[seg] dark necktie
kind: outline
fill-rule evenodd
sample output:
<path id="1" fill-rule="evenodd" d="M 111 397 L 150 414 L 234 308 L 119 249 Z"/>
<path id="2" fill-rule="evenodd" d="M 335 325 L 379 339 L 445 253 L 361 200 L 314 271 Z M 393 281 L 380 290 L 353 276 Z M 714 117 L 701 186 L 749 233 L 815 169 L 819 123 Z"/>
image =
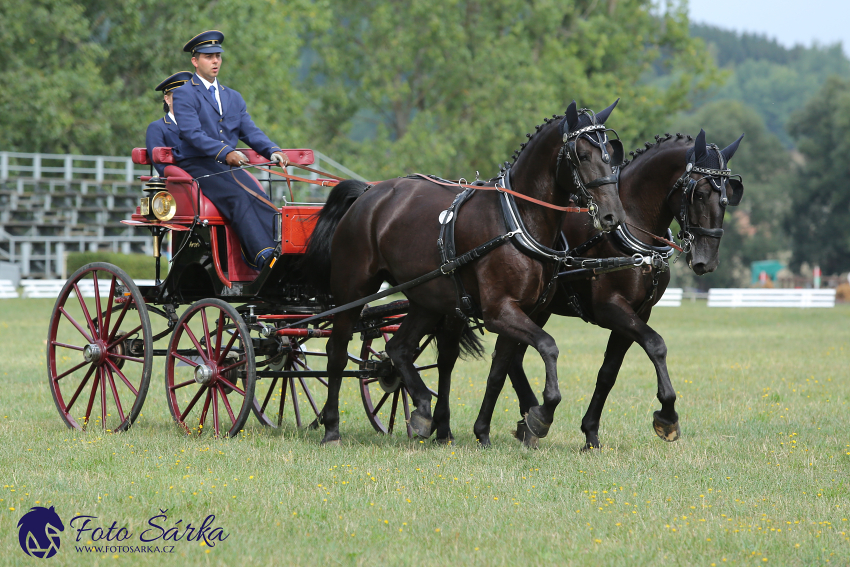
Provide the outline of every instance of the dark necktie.
<path id="1" fill-rule="evenodd" d="M 218 102 L 216 98 L 216 88 L 214 85 L 210 85 L 209 90 L 210 93 L 214 104 L 217 109 L 218 107 Z"/>

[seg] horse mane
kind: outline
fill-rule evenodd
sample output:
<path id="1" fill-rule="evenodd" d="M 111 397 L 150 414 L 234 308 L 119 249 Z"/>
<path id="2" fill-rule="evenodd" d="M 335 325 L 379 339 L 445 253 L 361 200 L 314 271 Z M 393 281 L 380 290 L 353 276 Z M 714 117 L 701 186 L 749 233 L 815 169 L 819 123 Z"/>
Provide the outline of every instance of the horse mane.
<path id="1" fill-rule="evenodd" d="M 558 119 L 563 119 L 565 115 L 559 115 L 555 114 L 550 118 L 547 117 L 543 119 L 543 123 L 535 126 L 534 132 L 530 132 L 525 135 L 528 140 L 527 142 L 520 144 L 519 149 L 514 151 L 510 162 L 506 161 L 500 165 L 500 175 L 504 175 L 506 171 L 516 164 L 518 158 L 522 152 L 531 142 L 535 135 L 548 126 L 555 123 Z"/>
<path id="2" fill-rule="evenodd" d="M 683 140 L 686 142 L 694 142 L 694 137 L 686 134 L 676 133 L 675 136 L 668 133 L 663 134 L 665 135 L 654 135 L 655 143 L 647 142 L 644 143 L 644 147 L 629 152 L 629 155 L 634 159 L 630 160 L 625 160 L 621 168 L 621 170 L 625 168 L 639 157 L 647 152 L 660 147 L 667 142 L 671 140 L 678 142 Z"/>

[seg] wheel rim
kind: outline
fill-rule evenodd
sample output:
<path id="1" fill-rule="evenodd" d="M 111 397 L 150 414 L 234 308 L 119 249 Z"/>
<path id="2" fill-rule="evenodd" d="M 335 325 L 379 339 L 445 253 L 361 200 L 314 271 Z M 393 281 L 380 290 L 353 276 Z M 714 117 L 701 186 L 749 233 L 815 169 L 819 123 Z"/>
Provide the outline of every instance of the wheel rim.
<path id="1" fill-rule="evenodd" d="M 62 419 L 69 427 L 84 430 L 91 426 L 110 432 L 123 431 L 130 427 L 140 413 L 148 388 L 152 364 L 152 344 L 150 324 L 141 294 L 129 276 L 117 267 L 108 264 L 96 263 L 85 266 L 73 274 L 65 284 L 55 304 L 48 333 L 47 350 L 48 379 L 53 397 Z"/>
<path id="2" fill-rule="evenodd" d="M 377 432 L 384 434 L 392 434 L 395 429 L 403 425 L 409 438 L 413 438 L 415 434 L 409 425 L 411 400 L 408 391 L 402 382 L 394 392 L 386 392 L 377 377 L 371 377 L 360 381 L 361 398 L 366 412 L 367 418 Z M 363 340 L 360 354 L 360 368 L 365 369 L 366 362 L 378 358 L 380 352 L 373 343 L 374 339 L 368 338 Z M 418 360 L 421 354 L 431 342 L 431 337 L 427 337 L 422 343 L 414 360 Z M 435 368 L 436 364 L 416 365 L 417 370 L 421 372 Z M 385 343 L 390 338 L 387 333 L 383 333 L 382 337 Z M 432 395 L 436 397 L 437 393 L 429 388 Z"/>
<path id="3" fill-rule="evenodd" d="M 301 376 L 277 376 L 258 379 L 253 407 L 254 412 L 260 423 L 267 427 L 280 428 L 284 421 L 285 414 L 289 414 L 291 409 L 291 414 L 297 428 L 304 428 L 317 419 L 321 411 L 316 390 L 327 389 L 327 380 L 321 377 Z M 290 337 L 287 351 L 280 360 L 270 359 L 258 364 L 268 371 L 299 372 L 312 372 L 311 360 L 318 358 L 326 358 L 326 353 L 309 350 L 305 345 L 307 340 Z"/>
<path id="4" fill-rule="evenodd" d="M 181 317 L 173 331 L 166 358 L 166 395 L 172 416 L 186 434 L 196 436 L 207 434 L 217 436 L 232 437 L 242 430 L 251 410 L 251 404 L 245 401 L 253 399 L 256 378 L 253 348 L 247 329 L 241 317 L 231 305 L 216 299 L 207 299 L 195 303 Z"/>

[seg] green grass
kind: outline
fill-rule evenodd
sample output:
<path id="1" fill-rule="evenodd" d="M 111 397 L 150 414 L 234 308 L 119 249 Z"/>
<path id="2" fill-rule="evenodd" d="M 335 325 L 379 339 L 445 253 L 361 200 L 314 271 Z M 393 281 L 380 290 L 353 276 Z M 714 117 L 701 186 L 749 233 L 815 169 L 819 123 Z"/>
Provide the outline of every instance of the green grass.
<path id="1" fill-rule="evenodd" d="M 264 430 L 252 419 L 242 436 L 234 440 L 186 439 L 173 426 L 165 402 L 161 359 L 157 359 L 147 403 L 136 427 L 126 434 L 82 433 L 64 428 L 47 387 L 44 347 L 52 301 L 46 300 L 0 300 L 0 376 L 3 380 L 0 417 L 0 563 L 30 564 L 17 542 L 17 521 L 33 505 L 53 505 L 67 525 L 55 564 L 507 565 L 530 564 L 577 565 L 847 565 L 850 560 L 850 476 L 850 404 L 850 304 L 827 310 L 708 309 L 703 302 L 656 310 L 652 323 L 668 342 L 670 375 L 677 390 L 683 438 L 667 445 L 651 432 L 651 414 L 657 407 L 654 370 L 642 350 L 632 347 L 605 410 L 601 431 L 604 449 L 584 455 L 579 424 L 591 394 L 609 333 L 575 320 L 552 320 L 548 328 L 559 343 L 562 401 L 553 428 L 537 452 L 522 449 L 510 436 L 519 414 L 512 391 L 505 391 L 495 413 L 492 450 L 478 450 L 471 430 L 483 389 L 488 361 L 465 361 L 456 367 L 452 401 L 455 444 L 445 447 L 375 434 L 365 418 L 353 379 L 343 386 L 342 447 L 322 448 L 320 431 Z M 167 528 L 179 519 L 197 525 L 210 513 L 230 537 L 211 549 L 194 542 L 175 542 L 174 554 L 76 553 L 68 521 L 76 514 L 97 516 L 103 527 L 114 521 L 133 532 L 132 545 L 158 510 L 168 510 Z M 538 391 L 542 388 L 542 364 L 530 353 L 526 365 Z"/>

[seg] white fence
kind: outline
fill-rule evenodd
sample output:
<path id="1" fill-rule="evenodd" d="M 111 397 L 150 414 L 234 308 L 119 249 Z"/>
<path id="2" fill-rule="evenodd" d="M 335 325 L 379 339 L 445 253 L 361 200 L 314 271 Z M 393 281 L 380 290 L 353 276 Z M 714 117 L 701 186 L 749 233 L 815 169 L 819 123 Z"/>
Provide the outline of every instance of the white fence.
<path id="1" fill-rule="evenodd" d="M 655 307 L 680 307 L 683 299 L 683 288 L 667 288 Z"/>
<path id="2" fill-rule="evenodd" d="M 709 291 L 708 302 L 708 307 L 780 307 L 803 308 L 830 308 L 835 306 L 836 289 L 760 289 L 738 288 L 713 288 Z"/>
<path id="3" fill-rule="evenodd" d="M 23 296 L 30 298 L 57 298 L 66 281 L 61 279 L 54 279 L 52 280 L 22 280 Z M 78 286 L 83 297 L 95 297 L 94 290 L 94 283 L 90 279 L 79 282 Z M 109 293 L 111 282 L 110 280 L 99 281 L 98 287 L 101 298 Z M 155 280 L 133 280 L 137 286 L 149 286 L 155 284 Z"/>

